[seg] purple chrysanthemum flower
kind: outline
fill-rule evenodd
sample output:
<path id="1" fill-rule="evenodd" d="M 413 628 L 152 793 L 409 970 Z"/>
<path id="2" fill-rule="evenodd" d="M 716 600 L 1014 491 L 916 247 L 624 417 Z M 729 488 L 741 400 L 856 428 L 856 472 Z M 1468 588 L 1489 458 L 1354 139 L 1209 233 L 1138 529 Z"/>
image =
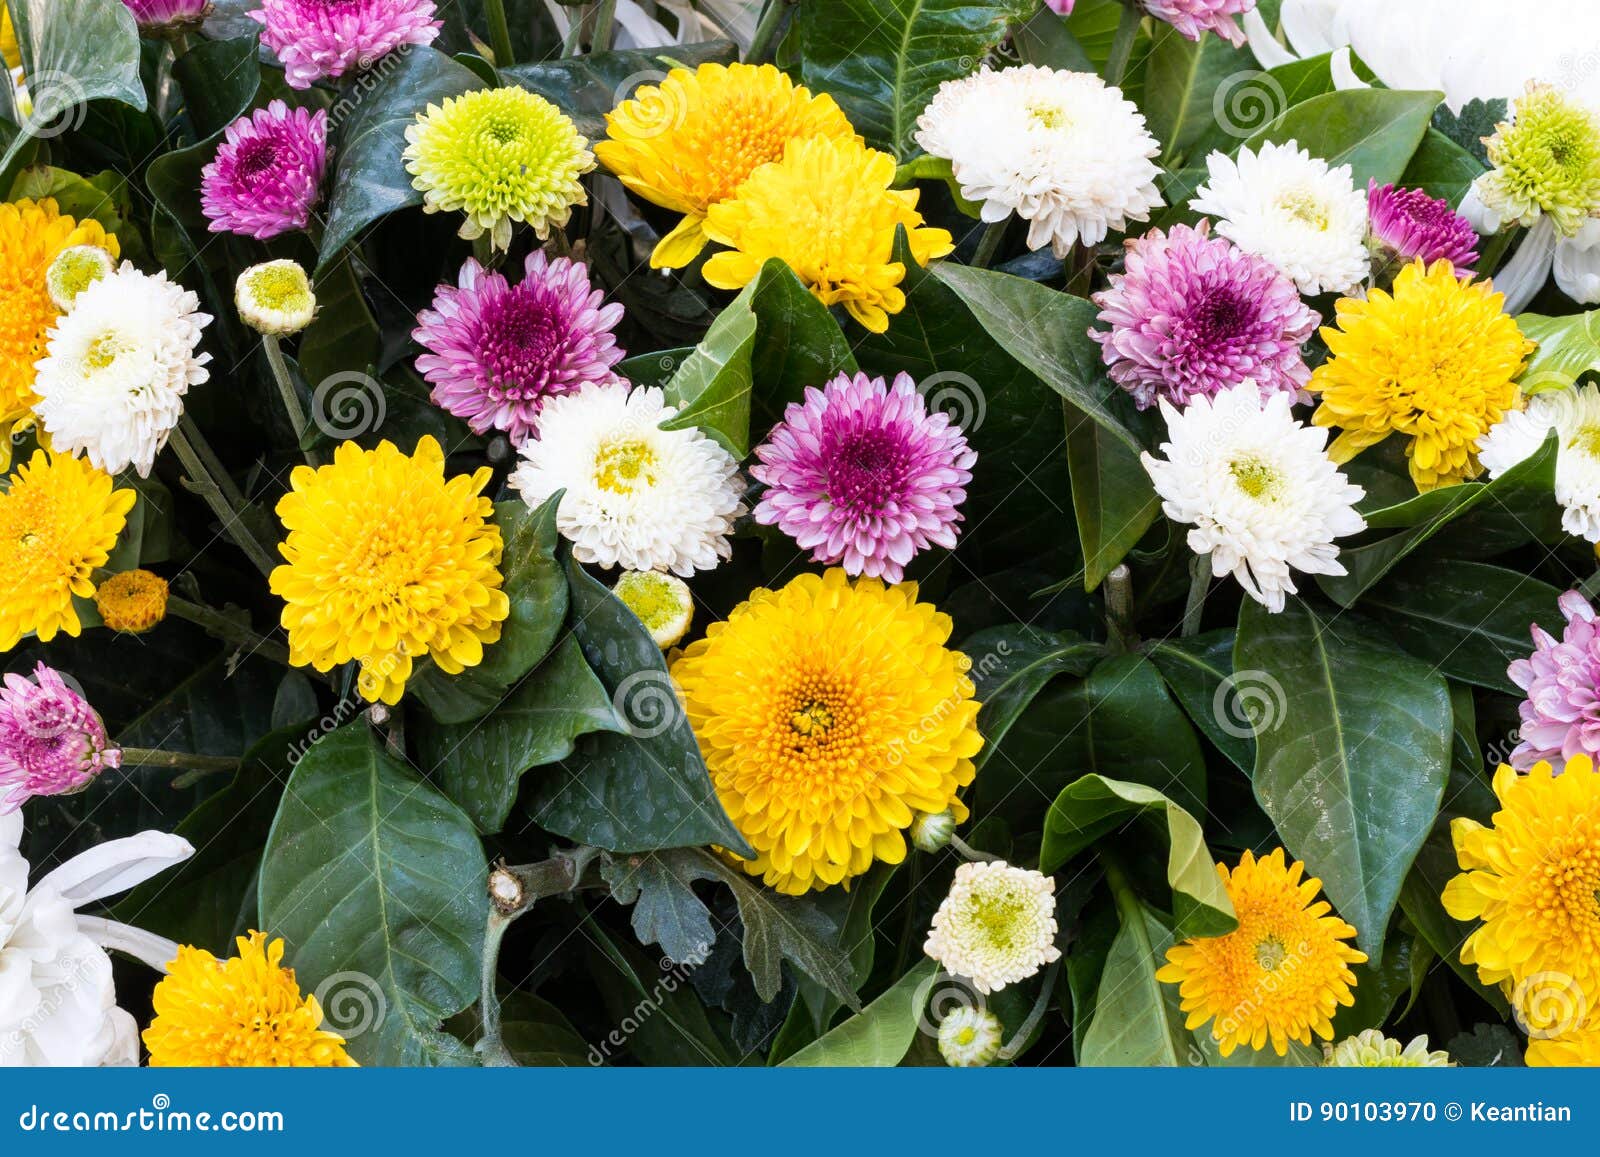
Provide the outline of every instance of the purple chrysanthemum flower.
<path id="1" fill-rule="evenodd" d="M 212 0 L 124 0 L 124 4 L 133 14 L 141 30 L 147 32 L 177 31 L 197 26 L 202 23 L 212 8 Z"/>
<path id="2" fill-rule="evenodd" d="M 1183 36 L 1192 41 L 1198 41 L 1206 30 L 1213 31 L 1237 47 L 1244 46 L 1246 37 L 1235 17 L 1252 11 L 1256 6 L 1256 0 L 1142 0 L 1139 6 L 1152 16 L 1171 25 Z"/>
<path id="3" fill-rule="evenodd" d="M 1536 648 L 1530 657 L 1510 663 L 1508 677 L 1527 694 L 1520 707 L 1520 742 L 1508 758 L 1512 767 L 1526 771 L 1542 760 L 1559 770 L 1574 755 L 1600 756 L 1600 635 L 1593 606 L 1576 590 L 1569 590 L 1560 597 L 1559 606 L 1567 622 L 1560 641 L 1535 624 L 1530 631 Z"/>
<path id="4" fill-rule="evenodd" d="M 905 564 L 928 546 L 955 547 L 961 516 L 958 511 L 977 456 L 945 412 L 930 412 L 909 375 L 900 373 L 890 388 L 883 378 L 840 374 L 821 391 L 807 387 L 804 403 L 789 404 L 783 420 L 754 454 L 762 462 L 749 473 L 768 488 L 754 512 L 758 523 L 778 526 L 821 564 L 842 564 L 847 573 L 900 582 Z"/>
<path id="5" fill-rule="evenodd" d="M 457 286 L 442 285 L 437 290 L 432 309 L 421 311 L 413 338 L 430 352 L 418 357 L 416 368 L 433 385 L 432 400 L 467 423 L 475 433 L 503 429 L 515 445 L 537 434 L 539 413 L 549 398 L 574 392 L 587 384 L 608 385 L 622 381 L 612 367 L 625 356 L 611 332 L 624 315 L 621 304 L 602 305 L 603 293 L 592 286 L 586 265 L 561 257 L 548 261 L 541 250 L 526 258 L 523 280 L 514 287 L 498 272 L 488 272 L 472 258 L 460 270 Z"/>
<path id="6" fill-rule="evenodd" d="M 1045 0 L 1047 7 L 1052 11 L 1063 16 L 1067 16 L 1071 14 L 1074 6 L 1075 0 Z"/>
<path id="7" fill-rule="evenodd" d="M 327 114 L 325 110 L 290 109 L 282 100 L 274 100 L 267 106 L 237 120 L 228 127 L 214 160 L 202 170 L 201 203 L 212 232 L 226 231 L 265 240 L 291 230 L 304 229 L 319 198 L 327 161 Z"/>
<path id="8" fill-rule="evenodd" d="M 32 796 L 55 796 L 79 790 L 104 770 L 121 766 L 121 749 L 111 743 L 102 721 L 79 693 L 67 685 L 58 672 L 40 662 L 32 680 L 16 673 L 6 673 L 0 693 L 0 815 L 13 812 Z"/>
<path id="9" fill-rule="evenodd" d="M 1447 201 L 1430 197 L 1421 189 L 1399 188 L 1392 184 L 1380 186 L 1369 178 L 1368 205 L 1371 236 L 1403 259 L 1422 258 L 1429 263 L 1442 259 L 1451 261 L 1458 271 L 1468 274 L 1477 257 L 1478 234 L 1469 222 L 1451 209 Z"/>
<path id="10" fill-rule="evenodd" d="M 1180 408 L 1197 396 L 1208 396 L 1252 378 L 1265 395 L 1279 391 L 1297 395 L 1311 375 L 1300 350 L 1317 325 L 1318 315 L 1304 304 L 1294 283 L 1270 262 L 1209 234 L 1207 221 L 1197 227 L 1175 226 L 1168 235 L 1156 230 L 1126 243 L 1125 273 L 1110 277 L 1110 288 L 1092 296 L 1110 330 L 1092 330 L 1111 377 L 1145 409 L 1164 397 Z"/>
<path id="11" fill-rule="evenodd" d="M 292 88 L 307 88 L 318 81 L 368 69 L 380 59 L 402 45 L 428 45 L 438 36 L 443 23 L 436 18 L 435 0 L 263 0 L 261 9 L 246 14 L 263 25 L 262 40 L 284 67 L 286 81 Z"/>

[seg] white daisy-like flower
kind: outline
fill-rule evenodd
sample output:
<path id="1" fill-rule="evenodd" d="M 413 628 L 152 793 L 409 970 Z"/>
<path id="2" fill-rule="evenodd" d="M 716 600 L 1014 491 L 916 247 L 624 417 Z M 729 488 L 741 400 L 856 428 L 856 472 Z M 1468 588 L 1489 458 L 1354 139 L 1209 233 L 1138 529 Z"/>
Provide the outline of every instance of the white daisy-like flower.
<path id="1" fill-rule="evenodd" d="M 1492 478 L 1498 477 L 1539 450 L 1553 428 L 1559 436 L 1554 498 L 1564 509 L 1562 521 L 1563 530 L 1600 544 L 1600 387 L 1589 383 L 1581 387 L 1550 390 L 1534 394 L 1524 410 L 1510 412 L 1478 440 L 1479 460 Z"/>
<path id="2" fill-rule="evenodd" d="M 1264 143 L 1258 153 L 1241 147 L 1236 159 L 1215 151 L 1207 159 L 1208 179 L 1190 200 L 1190 209 L 1216 217 L 1215 231 L 1241 248 L 1276 264 L 1306 296 L 1327 292 L 1346 293 L 1366 279 L 1371 261 L 1365 242 L 1367 227 L 1367 192 L 1355 188 L 1348 163 L 1332 168 L 1291 141 L 1284 144 Z"/>
<path id="3" fill-rule="evenodd" d="M 1420 1035 L 1403 1045 L 1400 1040 L 1385 1036 L 1379 1029 L 1367 1029 L 1336 1044 L 1324 1044 L 1324 1067 L 1454 1067 L 1445 1050 L 1429 1050 L 1427 1035 Z"/>
<path id="4" fill-rule="evenodd" d="M 253 330 L 264 335 L 285 336 L 298 333 L 310 325 L 316 313 L 317 301 L 309 278 L 304 269 L 294 260 L 281 259 L 254 265 L 246 269 L 236 281 L 236 306 L 242 320 Z"/>
<path id="5" fill-rule="evenodd" d="M 116 272 L 85 287 L 48 335 L 46 356 L 37 363 L 35 412 L 56 449 L 86 455 L 97 467 L 114 474 L 133 465 L 141 477 L 148 477 L 155 457 L 182 416 L 183 398 L 190 386 L 207 382 L 210 355 L 197 352 L 203 327 L 212 319 L 199 311 L 197 295 L 168 280 L 164 272 L 148 276 L 125 262 Z"/>
<path id="6" fill-rule="evenodd" d="M 1327 429 L 1298 423 L 1291 414 L 1289 396 L 1277 392 L 1263 401 L 1255 384 L 1248 379 L 1210 398 L 1196 397 L 1182 412 L 1160 400 L 1170 439 L 1161 446 L 1164 459 L 1145 453 L 1140 457 L 1171 520 L 1192 525 L 1186 541 L 1198 555 L 1210 555 L 1214 576 L 1232 573 L 1249 595 L 1274 613 L 1283 610 L 1286 595 L 1296 591 L 1291 572 L 1344 575 L 1333 540 L 1364 530 L 1365 522 L 1353 507 L 1365 494 L 1339 471 L 1326 453 Z"/>
<path id="7" fill-rule="evenodd" d="M 938 1026 L 937 1041 L 940 1053 L 950 1067 L 985 1067 L 997 1058 L 1003 1043 L 1003 1026 L 995 1014 L 982 1007 L 962 1006 L 953 1009 L 943 1017 Z"/>
<path id="8" fill-rule="evenodd" d="M 132 1016 L 117 1005 L 108 947 L 129 954 L 159 970 L 176 957 L 177 944 L 150 933 L 103 918 L 77 915 L 80 907 L 131 888 L 193 854 L 193 847 L 180 837 L 151 831 L 101 844 L 64 863 L 28 887 L 29 864 L 18 849 L 22 828 L 21 812 L 0 816 L 0 1067 L 136 1066 L 139 1054 L 137 1026 Z"/>
<path id="9" fill-rule="evenodd" d="M 747 511 L 741 500 L 744 487 L 733 456 L 697 429 L 663 430 L 661 424 L 675 415 L 659 388 L 629 389 L 623 385 L 588 384 L 577 392 L 549 398 L 540 414 L 540 437 L 524 442 L 520 449 L 523 460 L 508 480 L 534 508 L 560 489 L 566 491 L 557 510 L 557 529 L 572 542 L 577 561 L 633 570 L 666 570 L 683 576 L 712 568 L 732 554 L 728 538 L 735 520 Z"/>
<path id="10" fill-rule="evenodd" d="M 664 650 L 676 645 L 688 631 L 693 619 L 693 599 L 689 586 L 674 575 L 653 571 L 626 571 L 613 587 L 613 594 L 636 615 L 650 633 L 654 642 Z"/>
<path id="11" fill-rule="evenodd" d="M 982 220 L 1000 222 L 1013 212 L 1030 222 L 1028 245 L 1033 250 L 1051 244 L 1056 257 L 1065 257 L 1076 241 L 1092 246 L 1104 239 L 1109 229 L 1124 230 L 1129 221 L 1147 221 L 1150 210 L 1164 204 L 1154 182 L 1160 171 L 1154 160 L 1161 149 L 1136 106 L 1094 74 L 1025 65 L 944 82 L 918 121 L 917 142 L 931 155 L 947 159 L 966 200 L 982 203 Z"/>
<path id="12" fill-rule="evenodd" d="M 1033 976 L 1041 967 L 1057 959 L 1054 886 L 1051 878 L 1032 870 L 1013 867 L 1002 861 L 961 864 L 957 869 L 949 893 L 935 913 L 925 945 L 925 952 L 949 972 L 970 980 L 975 990 L 986 995 Z"/>

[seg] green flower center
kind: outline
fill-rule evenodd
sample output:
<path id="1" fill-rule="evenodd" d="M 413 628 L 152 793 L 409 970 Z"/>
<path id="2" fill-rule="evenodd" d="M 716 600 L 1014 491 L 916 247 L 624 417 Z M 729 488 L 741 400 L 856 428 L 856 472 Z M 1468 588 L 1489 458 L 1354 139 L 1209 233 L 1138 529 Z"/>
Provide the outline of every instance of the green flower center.
<path id="1" fill-rule="evenodd" d="M 827 705 L 819 701 L 812 701 L 802 706 L 800 710 L 793 714 L 790 721 L 791 728 L 799 735 L 809 737 L 819 735 L 829 730 L 834 725 L 834 715 Z"/>
<path id="2" fill-rule="evenodd" d="M 1296 220 L 1308 225 L 1319 231 L 1325 231 L 1330 223 L 1326 206 L 1310 191 L 1303 189 L 1292 189 L 1282 192 L 1276 202 L 1277 207 Z"/>
<path id="3" fill-rule="evenodd" d="M 1257 963 L 1264 971 L 1271 972 L 1282 966 L 1288 954 L 1283 942 L 1275 936 L 1269 936 L 1258 943 L 1255 950 Z"/>
<path id="4" fill-rule="evenodd" d="M 1251 498 L 1275 501 L 1279 496 L 1282 484 L 1282 475 L 1275 467 L 1259 458 L 1246 456 L 1234 459 L 1228 467 L 1238 489 Z"/>
<path id="5" fill-rule="evenodd" d="M 1590 424 L 1580 428 L 1570 441 L 1568 447 L 1595 459 L 1600 460 L 1600 424 Z"/>
<path id="6" fill-rule="evenodd" d="M 296 267 L 273 265 L 259 268 L 252 273 L 248 285 L 251 294 L 260 308 L 280 312 L 298 312 L 310 306 L 310 290 L 304 272 Z"/>
<path id="7" fill-rule="evenodd" d="M 614 439 L 603 444 L 595 458 L 594 481 L 599 488 L 618 494 L 631 494 L 642 488 L 654 487 L 657 480 L 654 468 L 658 463 L 658 456 L 645 441 L 637 439 Z"/>
<path id="8" fill-rule="evenodd" d="M 618 581 L 615 592 L 620 599 L 651 632 L 659 631 L 680 618 L 685 610 L 677 591 L 667 577 L 654 572 L 631 572 Z"/>
<path id="9" fill-rule="evenodd" d="M 1055 130 L 1067 127 L 1070 122 L 1064 109 L 1058 106 L 1044 105 L 1034 105 L 1027 110 L 1033 120 L 1048 129 Z"/>
<path id="10" fill-rule="evenodd" d="M 95 371 L 105 370 L 114 364 L 117 359 L 128 347 L 119 335 L 113 332 L 100 335 L 91 341 L 85 356 L 85 363 L 88 368 Z"/>

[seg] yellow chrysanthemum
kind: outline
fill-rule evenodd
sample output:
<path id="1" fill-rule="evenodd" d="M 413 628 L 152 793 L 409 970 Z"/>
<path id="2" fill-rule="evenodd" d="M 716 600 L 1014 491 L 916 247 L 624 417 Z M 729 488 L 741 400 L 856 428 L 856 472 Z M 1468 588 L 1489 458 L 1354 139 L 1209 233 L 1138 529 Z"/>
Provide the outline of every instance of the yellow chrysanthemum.
<path id="1" fill-rule="evenodd" d="M 918 603 L 916 584 L 885 585 L 877 579 L 848 580 L 842 568 L 800 576 L 778 591 L 760 589 L 681 655 L 671 669 L 722 804 L 758 855 L 741 867 L 786 894 L 799 894 L 865 873 L 875 859 L 898 864 L 907 853 L 903 834 L 917 813 L 952 809 L 960 819 L 968 813 L 955 794 L 975 776 L 972 758 L 981 747 L 968 658 L 945 647 L 953 622 L 928 604 Z"/>
<path id="2" fill-rule="evenodd" d="M 21 67 L 21 58 L 20 47 L 8 8 L 0 1 L 0 54 L 9 70 Z"/>
<path id="3" fill-rule="evenodd" d="M 115 489 L 111 477 L 85 460 L 39 450 L 9 478 L 9 489 L 0 494 L 0 651 L 10 650 L 29 631 L 47 643 L 59 630 L 76 637 L 82 629 L 72 596 L 91 597 L 95 594 L 92 572 L 106 563 L 137 497 L 133 489 Z"/>
<path id="4" fill-rule="evenodd" d="M 1344 430 L 1328 448 L 1334 462 L 1341 464 L 1395 432 L 1412 439 L 1407 449 L 1411 476 L 1420 492 L 1477 477 L 1482 472 L 1476 453 L 1476 441 L 1517 404 L 1516 378 L 1535 345 L 1524 337 L 1513 318 L 1503 312 L 1503 298 L 1490 283 L 1460 280 L 1447 260 L 1426 267 L 1420 259 L 1399 272 L 1391 293 L 1373 289 L 1366 301 L 1346 298 L 1336 302 L 1338 328 L 1321 329 L 1331 357 L 1314 371 L 1307 388 L 1321 399 L 1313 424 Z"/>
<path id="5" fill-rule="evenodd" d="M 346 1053 L 343 1037 L 320 1028 L 324 1016 L 315 996 L 302 995 L 293 970 L 282 966 L 284 943 L 280 938 L 268 943 L 265 934 L 258 931 L 237 939 L 238 955 L 223 962 L 204 949 L 181 945 L 166 977 L 155 987 L 152 999 L 155 1017 L 142 1035 L 153 1067 L 356 1067 Z"/>
<path id="6" fill-rule="evenodd" d="M 120 252 L 116 238 L 94 220 L 79 221 L 59 213 L 55 202 L 47 198 L 36 203 L 27 199 L 0 205 L 0 470 L 10 465 L 11 444 L 6 434 L 32 423 L 31 408 L 39 400 L 33 389 L 36 362 L 45 355 L 45 338 L 60 313 L 51 299 L 46 276 L 57 254 L 76 245 L 96 246 L 116 257 Z"/>
<path id="7" fill-rule="evenodd" d="M 134 569 L 115 574 L 101 583 L 94 597 L 104 625 L 113 630 L 137 634 L 150 630 L 165 618 L 169 591 L 167 581 L 148 570 Z"/>
<path id="8" fill-rule="evenodd" d="M 1235 909 L 1239 927 L 1224 936 L 1189 940 L 1168 949 L 1166 964 L 1155 974 L 1160 981 L 1177 984 L 1189 1030 L 1213 1020 L 1211 1032 L 1225 1058 L 1242 1045 L 1261 1051 L 1269 1041 L 1277 1054 L 1285 1056 L 1290 1039 L 1309 1046 L 1313 1031 L 1325 1041 L 1333 1038 L 1332 1017 L 1340 1005 L 1351 1006 L 1356 978 L 1350 966 L 1367 960 L 1366 955 L 1345 943 L 1357 930 L 1332 913 L 1330 903 L 1316 899 L 1322 884 L 1317 878 L 1302 879 L 1305 865 L 1297 861 L 1287 867 L 1281 847 L 1258 861 L 1248 849 L 1232 873 L 1220 862 L 1216 867 Z"/>
<path id="9" fill-rule="evenodd" d="M 1494 776 L 1493 787 L 1501 806 L 1487 827 L 1463 816 L 1452 821 L 1452 836 L 1462 873 L 1447 883 L 1442 896 L 1445 909 L 1459 921 L 1482 920 L 1462 945 L 1461 962 L 1476 966 L 1481 982 L 1502 987 L 1532 1031 L 1563 1032 L 1578 1014 L 1561 1011 L 1569 1007 L 1600 1006 L 1600 778 L 1587 754 L 1571 756 L 1560 774 L 1542 761 L 1524 775 L 1503 764 Z"/>
<path id="10" fill-rule="evenodd" d="M 1600 1067 L 1600 1003 L 1597 1003 L 1584 1023 L 1564 1033 L 1553 1035 L 1537 1035 L 1530 1037 L 1524 1059 L 1527 1067 Z"/>
<path id="11" fill-rule="evenodd" d="M 947 230 L 925 227 L 917 206 L 919 191 L 890 189 L 896 167 L 893 156 L 867 148 L 856 138 L 816 137 L 788 142 L 782 160 L 758 167 L 733 197 L 710 206 L 704 226 L 705 236 L 731 248 L 708 259 L 703 269 L 704 280 L 718 288 L 739 289 L 755 278 L 768 258 L 781 258 L 825 305 L 840 304 L 869 331 L 886 331 L 889 315 L 904 309 L 904 265 L 892 259 L 897 224 L 906 228 L 913 257 L 921 266 L 952 251 L 954 245 Z"/>
<path id="12" fill-rule="evenodd" d="M 493 503 L 481 494 L 492 474 L 488 467 L 446 480 L 441 446 L 429 435 L 409 457 L 386 440 L 370 452 L 349 441 L 339 445 L 332 465 L 296 468 L 276 509 L 289 534 L 279 548 L 287 563 L 273 570 L 269 587 L 286 602 L 281 622 L 289 634 L 291 661 L 323 671 L 353 659 L 362 663 L 358 686 L 367 700 L 398 703 L 417 657 L 428 655 L 445 672 L 455 674 L 482 661 L 484 645 L 497 641 L 510 608 L 498 566 L 503 548 L 500 528 L 491 521 Z"/>
<path id="13" fill-rule="evenodd" d="M 408 143 L 402 157 L 417 189 L 423 193 L 425 212 L 460 211 L 466 215 L 458 235 L 469 241 L 488 233 L 494 249 L 509 249 L 514 222 L 529 224 L 541 241 L 547 238 L 551 229 L 565 227 L 573 206 L 587 203 L 580 177 L 596 166 L 587 140 L 554 104 L 515 85 L 476 91 L 430 106 L 404 131 Z"/>
<path id="14" fill-rule="evenodd" d="M 706 244 L 703 224 L 709 207 L 731 197 L 758 166 L 781 159 L 788 141 L 813 136 L 857 139 L 853 127 L 829 94 L 813 95 L 772 65 L 706 63 L 693 72 L 681 68 L 672 70 L 660 85 L 644 86 L 607 116 L 609 140 L 595 145 L 595 155 L 631 190 L 653 203 L 684 213 L 683 219 L 657 246 L 650 261 L 654 268 L 676 268 L 690 264 Z"/>

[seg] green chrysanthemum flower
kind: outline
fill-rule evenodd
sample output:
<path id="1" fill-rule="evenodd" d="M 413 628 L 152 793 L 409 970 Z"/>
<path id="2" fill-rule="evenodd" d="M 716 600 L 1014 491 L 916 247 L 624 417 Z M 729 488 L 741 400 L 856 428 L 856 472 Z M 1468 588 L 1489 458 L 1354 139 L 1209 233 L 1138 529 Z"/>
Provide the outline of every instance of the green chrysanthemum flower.
<path id="1" fill-rule="evenodd" d="M 552 228 L 566 225 L 572 206 L 587 201 L 579 178 L 596 166 L 587 140 L 578 133 L 572 121 L 547 100 L 516 86 L 473 92 L 429 107 L 406 131 L 408 145 L 403 156 L 415 188 L 423 192 L 426 212 L 461 210 L 467 215 L 459 235 L 469 241 L 489 232 L 494 248 L 509 248 L 513 222 L 529 223 L 542 241 Z"/>
<path id="2" fill-rule="evenodd" d="M 1452 1067 L 1453 1063 L 1444 1050 L 1429 1051 L 1427 1036 L 1418 1036 L 1403 1046 L 1399 1040 L 1387 1037 L 1379 1030 L 1369 1028 L 1336 1044 L 1324 1046 L 1324 1067 Z"/>
<path id="3" fill-rule="evenodd" d="M 1550 216 L 1561 236 L 1575 236 L 1587 218 L 1600 210 L 1600 125 L 1589 111 L 1552 86 L 1530 83 L 1525 94 L 1514 102 L 1512 121 L 1498 125 L 1496 133 L 1486 141 L 1493 170 L 1478 179 L 1475 189 L 1485 206 L 1503 222 L 1531 226 L 1542 213 Z"/>

